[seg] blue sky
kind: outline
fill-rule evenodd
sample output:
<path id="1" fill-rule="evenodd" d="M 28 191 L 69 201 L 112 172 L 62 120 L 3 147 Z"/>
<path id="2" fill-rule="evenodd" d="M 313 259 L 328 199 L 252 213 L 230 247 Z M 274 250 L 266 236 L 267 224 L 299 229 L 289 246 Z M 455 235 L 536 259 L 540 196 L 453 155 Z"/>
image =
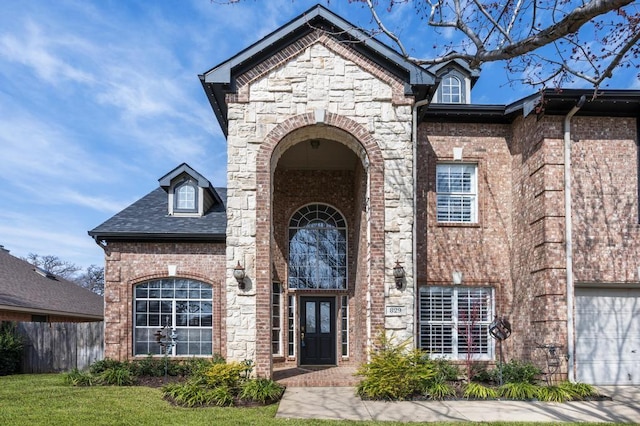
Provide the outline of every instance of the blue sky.
<path id="1" fill-rule="evenodd" d="M 89 1 L 4 0 L 0 4 L 0 243 L 18 257 L 30 253 L 51 254 L 84 267 L 94 264 L 103 265 L 103 253 L 86 232 L 157 187 L 157 179 L 185 161 L 218 186 L 226 186 L 226 144 L 197 77 L 316 4 L 319 0 L 248 0 L 239 5 L 221 5 L 209 0 Z M 508 103 L 534 92 L 531 87 L 504 87 L 504 69 L 497 63 L 483 66 L 483 73 L 472 94 L 474 103 Z M 390 29 L 399 29 L 414 55 L 425 54 L 421 46 L 434 46 L 433 35 L 413 30 L 420 27 L 411 8 L 399 7 L 389 19 Z M 331 0 L 329 8 L 354 24 L 371 27 L 370 17 L 361 6 L 342 0 Z M 639 88 L 635 72 L 621 75 L 612 88 Z"/>

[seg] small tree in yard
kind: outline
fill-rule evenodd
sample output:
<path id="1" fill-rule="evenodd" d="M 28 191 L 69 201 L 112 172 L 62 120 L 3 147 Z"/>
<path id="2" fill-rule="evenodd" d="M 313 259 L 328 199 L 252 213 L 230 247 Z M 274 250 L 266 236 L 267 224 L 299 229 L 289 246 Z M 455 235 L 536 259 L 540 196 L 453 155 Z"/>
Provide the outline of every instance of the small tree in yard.
<path id="1" fill-rule="evenodd" d="M 479 302 L 474 302 L 466 309 L 459 309 L 458 326 L 458 337 L 464 341 L 464 345 L 459 345 L 459 348 L 465 348 L 465 371 L 467 382 L 471 382 L 474 375 L 475 359 L 476 352 L 483 344 L 483 339 L 488 340 L 488 335 L 483 337 L 482 316 L 483 316 L 482 309 L 483 305 Z M 486 346 L 488 342 L 484 342 Z"/>
<path id="2" fill-rule="evenodd" d="M 19 371 L 22 359 L 23 343 L 22 337 L 18 334 L 16 324 L 12 322 L 5 322 L 0 322 L 0 376 L 12 374 Z"/>

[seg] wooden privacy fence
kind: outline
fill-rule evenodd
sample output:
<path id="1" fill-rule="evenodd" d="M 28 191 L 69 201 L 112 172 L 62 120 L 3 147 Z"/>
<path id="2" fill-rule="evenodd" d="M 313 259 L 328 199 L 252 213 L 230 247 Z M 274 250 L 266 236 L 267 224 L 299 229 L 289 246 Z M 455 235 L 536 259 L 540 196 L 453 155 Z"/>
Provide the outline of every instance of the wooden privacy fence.
<path id="1" fill-rule="evenodd" d="M 16 327 L 24 339 L 24 349 L 22 367 L 22 373 L 44 373 L 69 371 L 74 368 L 85 369 L 95 361 L 103 359 L 104 348 L 103 344 L 104 328 L 104 322 L 67 323 L 19 322 Z"/>

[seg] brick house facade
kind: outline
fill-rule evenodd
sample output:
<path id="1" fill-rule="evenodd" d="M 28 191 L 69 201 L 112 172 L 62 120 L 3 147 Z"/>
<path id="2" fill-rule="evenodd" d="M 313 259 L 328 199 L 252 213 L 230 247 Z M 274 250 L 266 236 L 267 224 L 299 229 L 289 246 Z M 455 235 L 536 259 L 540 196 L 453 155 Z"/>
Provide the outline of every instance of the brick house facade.
<path id="1" fill-rule="evenodd" d="M 407 341 L 438 356 L 494 362 L 498 357 L 497 344 L 488 332 L 495 318 L 508 318 L 513 332 L 500 348 L 508 357 L 543 363 L 552 344 L 563 354 L 558 374 L 595 383 L 640 383 L 640 372 L 630 353 L 640 297 L 638 254 L 638 129 L 640 94 L 636 91 L 608 91 L 576 108 L 584 91 L 542 92 L 508 105 L 473 105 L 470 88 L 479 76 L 460 62 L 427 69 L 417 67 L 319 5 L 250 47 L 201 75 L 201 82 L 227 140 L 227 189 L 214 188 L 197 172 L 184 163 L 160 179 L 158 189 L 90 232 L 106 251 L 105 322 L 106 356 L 125 359 L 157 351 L 149 334 L 164 322 L 179 329 L 176 356 L 221 354 L 233 360 L 253 359 L 259 376 L 271 376 L 274 368 L 305 365 L 356 365 L 365 361 L 376 337 L 383 331 L 398 342 Z M 615 363 L 595 345 L 598 338 L 615 339 Z M 588 327 L 593 315 L 602 316 L 605 332 Z M 636 318 L 631 330 L 611 324 Z M 565 171 L 565 147 L 569 148 L 572 165 Z M 571 172 L 570 192 L 565 190 L 564 175 Z M 240 267 L 245 275 L 242 281 L 233 276 Z M 629 309 L 615 318 L 620 303 Z M 605 362 L 606 377 L 597 374 Z"/>

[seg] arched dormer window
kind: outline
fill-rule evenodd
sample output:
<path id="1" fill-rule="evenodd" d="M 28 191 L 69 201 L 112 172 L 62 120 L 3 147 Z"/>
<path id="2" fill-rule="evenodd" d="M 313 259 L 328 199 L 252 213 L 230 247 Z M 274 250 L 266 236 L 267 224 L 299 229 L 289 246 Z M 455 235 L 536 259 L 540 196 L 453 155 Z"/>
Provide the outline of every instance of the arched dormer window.
<path id="1" fill-rule="evenodd" d="M 347 235 L 346 222 L 342 214 L 332 207 L 324 204 L 312 204 L 299 209 L 292 217 L 289 224 L 289 273 L 288 280 L 289 288 L 300 289 L 347 289 Z"/>
<path id="2" fill-rule="evenodd" d="M 174 210 L 180 212 L 197 212 L 197 188 L 194 182 L 190 180 L 187 180 L 180 184 L 176 185 L 174 195 Z"/>
<path id="3" fill-rule="evenodd" d="M 460 79 L 456 76 L 449 75 L 444 77 L 441 83 L 441 103 L 463 103 L 463 93 L 462 91 L 463 85 Z"/>

